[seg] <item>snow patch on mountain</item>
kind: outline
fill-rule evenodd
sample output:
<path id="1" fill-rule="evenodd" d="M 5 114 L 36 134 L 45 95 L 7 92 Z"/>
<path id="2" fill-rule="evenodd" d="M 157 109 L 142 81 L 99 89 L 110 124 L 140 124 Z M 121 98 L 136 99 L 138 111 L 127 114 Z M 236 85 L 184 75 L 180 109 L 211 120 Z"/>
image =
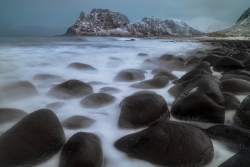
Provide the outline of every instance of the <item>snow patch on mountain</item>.
<path id="1" fill-rule="evenodd" d="M 69 27 L 65 35 L 79 35 L 102 36 L 135 36 L 139 37 L 150 36 L 186 36 L 199 35 L 203 33 L 195 28 L 189 26 L 185 23 L 181 21 L 175 20 L 168 20 L 170 19 L 162 20 L 157 18 L 151 17 L 152 18 L 145 17 L 139 22 L 131 23 L 129 19 L 124 15 L 118 12 L 113 12 L 107 9 L 93 9 L 89 14 L 82 12 L 79 17 L 75 24 Z"/>

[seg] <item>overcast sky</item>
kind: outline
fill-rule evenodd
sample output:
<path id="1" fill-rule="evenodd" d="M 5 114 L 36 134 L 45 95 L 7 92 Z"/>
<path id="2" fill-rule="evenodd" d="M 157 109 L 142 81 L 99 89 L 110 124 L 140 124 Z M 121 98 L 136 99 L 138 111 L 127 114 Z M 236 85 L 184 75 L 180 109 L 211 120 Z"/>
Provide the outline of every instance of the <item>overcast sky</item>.
<path id="1" fill-rule="evenodd" d="M 243 12 L 249 8 L 250 8 L 250 0 L 0 0 L 0 35 L 57 35 L 64 34 L 68 28 L 77 20 L 81 11 L 89 13 L 94 8 L 110 9 L 111 11 L 120 12 L 126 15 L 130 20 L 132 22 L 140 21 L 144 17 L 150 17 L 152 16 L 163 19 L 177 19 L 185 22 L 192 26 L 200 28 L 201 30 L 205 30 L 210 25 L 219 24 L 221 27 L 226 28 L 233 25 Z"/>

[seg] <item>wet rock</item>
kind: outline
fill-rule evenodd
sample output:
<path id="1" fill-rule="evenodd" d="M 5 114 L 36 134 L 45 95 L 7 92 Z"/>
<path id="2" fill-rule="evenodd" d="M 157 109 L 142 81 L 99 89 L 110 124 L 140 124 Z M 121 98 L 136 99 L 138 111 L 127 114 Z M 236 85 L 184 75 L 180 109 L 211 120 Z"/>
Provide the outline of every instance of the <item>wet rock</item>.
<path id="1" fill-rule="evenodd" d="M 104 87 L 100 89 L 99 92 L 100 93 L 114 94 L 116 94 L 122 92 L 122 91 L 116 88 L 112 87 Z"/>
<path id="2" fill-rule="evenodd" d="M 104 93 L 95 93 L 87 96 L 83 99 L 82 99 L 80 103 L 82 107 L 87 108 L 98 108 L 103 107 L 110 104 L 114 102 L 116 98 L 114 96 Z"/>
<path id="3" fill-rule="evenodd" d="M 244 69 L 244 65 L 239 61 L 233 58 L 229 57 L 222 57 L 222 58 L 218 60 L 218 62 L 214 65 L 213 70 L 215 71 L 219 71 L 219 72 L 223 71 L 227 71 L 234 70 Z"/>
<path id="4" fill-rule="evenodd" d="M 114 78 L 113 81 L 120 82 L 126 82 L 139 81 L 145 79 L 144 72 L 142 70 L 136 69 L 125 69 L 127 70 L 122 70 L 119 72 L 118 73 Z"/>
<path id="5" fill-rule="evenodd" d="M 191 80 L 187 80 L 189 81 L 185 81 L 177 84 L 172 87 L 168 90 L 168 92 L 171 96 L 175 97 L 175 98 L 179 96 L 183 93 L 185 88 L 187 87 Z"/>
<path id="6" fill-rule="evenodd" d="M 183 62 L 176 60 L 178 61 L 173 61 L 167 64 L 166 67 L 167 68 L 173 71 L 185 71 L 186 69 L 186 64 Z"/>
<path id="7" fill-rule="evenodd" d="M 17 109 L 9 108 L 0 108 L 0 125 L 11 121 L 15 120 L 15 121 L 20 119 L 26 116 L 28 114 L 25 111 Z"/>
<path id="8" fill-rule="evenodd" d="M 169 81 L 168 77 L 158 77 L 148 80 L 142 81 L 138 83 L 133 84 L 130 86 L 134 88 L 145 89 L 160 89 L 166 87 L 168 85 Z"/>
<path id="9" fill-rule="evenodd" d="M 177 97 L 173 103 L 171 110 L 172 116 L 178 119 L 194 121 L 208 122 L 219 123 L 223 123 L 225 118 L 225 101 L 220 89 L 221 85 L 219 79 L 213 76 L 208 75 L 204 76 L 198 76 L 192 79 L 182 91 L 182 93 Z"/>
<path id="10" fill-rule="evenodd" d="M 231 57 L 237 60 L 242 61 L 250 57 L 250 54 L 247 52 L 243 52 L 241 53 L 237 53 L 232 55 Z"/>
<path id="11" fill-rule="evenodd" d="M 1 91 L 0 97 L 0 101 L 18 100 L 25 98 L 28 98 L 33 96 L 38 95 L 38 91 L 37 90 L 33 84 L 27 81 L 16 81 L 18 82 L 13 82 L 6 84 L 1 87 L 0 88 L 0 93 Z"/>
<path id="12" fill-rule="evenodd" d="M 45 108 L 52 110 L 54 110 L 62 108 L 65 104 L 64 102 L 53 102 L 55 103 L 51 103 L 47 105 L 46 106 Z"/>
<path id="13" fill-rule="evenodd" d="M 122 128 L 137 128 L 147 126 L 158 120 L 164 120 L 169 119 L 170 115 L 167 104 L 164 98 L 161 96 L 154 93 L 144 92 L 141 92 L 137 93 L 127 97 L 123 100 L 122 101 L 120 105 L 121 109 L 121 111 L 118 122 L 118 126 Z"/>
<path id="14" fill-rule="evenodd" d="M 166 68 L 156 68 L 152 70 L 151 73 L 151 74 L 155 75 L 160 72 L 164 72 L 171 73 L 172 71 Z"/>
<path id="15" fill-rule="evenodd" d="M 218 166 L 221 167 L 248 167 L 250 163 L 250 149 L 244 149 L 240 151 L 236 154 L 224 162 L 220 165 Z"/>
<path id="16" fill-rule="evenodd" d="M 170 72 L 166 71 L 159 71 L 159 72 L 155 74 L 153 78 L 162 77 L 166 77 L 170 80 L 175 80 L 179 78 Z"/>
<path id="17" fill-rule="evenodd" d="M 213 126 L 207 129 L 202 130 L 211 138 L 219 141 L 223 144 L 227 146 L 230 150 L 234 151 L 238 151 L 245 148 L 249 148 L 250 146 L 250 133 L 246 130 L 239 128 L 226 125 L 215 125 L 217 126 Z"/>
<path id="18" fill-rule="evenodd" d="M 178 59 L 173 55 L 169 54 L 166 54 L 162 55 L 160 58 L 159 56 L 159 60 L 164 61 L 178 61 Z"/>
<path id="19" fill-rule="evenodd" d="M 211 54 L 210 54 L 204 58 L 203 61 L 205 61 L 209 62 L 211 66 L 214 66 L 218 61 L 218 60 L 222 58 L 222 57 L 217 55 Z"/>
<path id="20" fill-rule="evenodd" d="M 245 80 L 250 82 L 250 77 L 244 75 L 232 74 L 228 73 L 230 74 L 226 74 L 222 75 L 222 77 L 220 79 L 221 81 L 231 79 L 238 79 Z"/>
<path id="21" fill-rule="evenodd" d="M 60 160 L 59 167 L 81 167 L 79 166 L 86 167 L 102 167 L 103 161 L 103 157 L 102 146 L 101 141 L 97 135 L 91 133 L 79 132 L 78 132 L 71 137 L 64 146 L 60 155 Z"/>
<path id="22" fill-rule="evenodd" d="M 208 163 L 213 159 L 214 152 L 212 143 L 209 137 L 203 132 L 197 128 L 192 126 L 170 121 L 164 121 L 152 125 L 148 128 L 139 132 L 127 135 L 117 140 L 114 144 L 116 148 L 124 152 L 130 156 L 135 158 L 144 160 L 158 165 L 165 166 L 184 166 L 188 167 L 199 166 L 203 166 Z"/>
<path id="23" fill-rule="evenodd" d="M 137 56 L 138 57 L 142 58 L 140 57 L 145 58 L 149 57 L 148 54 L 144 53 L 138 53 Z"/>
<path id="24" fill-rule="evenodd" d="M 73 116 L 67 119 L 62 122 L 62 126 L 67 129 L 75 129 L 86 128 L 90 126 L 95 123 L 95 120 L 82 116 L 78 115 L 74 115 L 76 116 Z"/>
<path id="25" fill-rule="evenodd" d="M 213 73 L 212 72 L 210 68 L 210 63 L 205 61 L 204 61 L 199 64 L 193 67 L 187 69 L 187 71 L 198 70 L 203 70 L 209 73 Z"/>
<path id="26" fill-rule="evenodd" d="M 228 92 L 222 92 L 225 100 L 225 110 L 237 110 L 240 106 L 240 102 L 238 98 L 232 94 Z"/>
<path id="27" fill-rule="evenodd" d="M 83 71 L 87 71 L 98 72 L 98 70 L 90 65 L 82 63 L 76 62 L 72 63 L 66 67 L 69 68 L 70 68 Z"/>
<path id="28" fill-rule="evenodd" d="M 186 62 L 186 65 L 187 69 L 192 69 L 193 68 L 202 62 L 202 59 L 197 57 L 195 57 L 191 59 Z"/>
<path id="29" fill-rule="evenodd" d="M 220 89 L 224 92 L 228 92 L 231 93 L 235 95 L 248 95 L 250 92 L 250 82 L 246 81 L 247 80 L 237 79 L 226 79 L 228 80 L 223 80 L 221 81 L 222 85 L 222 89 Z"/>
<path id="30" fill-rule="evenodd" d="M 77 98 L 85 96 L 89 94 L 93 93 L 93 89 L 90 85 L 85 83 L 78 80 L 69 80 L 67 81 L 62 83 L 55 86 L 51 88 L 47 94 L 52 97 L 54 97 L 60 99 L 66 99 Z"/>
<path id="31" fill-rule="evenodd" d="M 143 61 L 139 66 L 140 69 L 147 70 L 152 70 L 159 67 L 160 65 L 154 60 L 151 59 L 147 59 Z"/>
<path id="32" fill-rule="evenodd" d="M 91 82 L 87 82 L 87 84 L 92 85 L 105 85 L 107 84 L 102 82 L 96 81 L 89 81 Z"/>
<path id="33" fill-rule="evenodd" d="M 118 67 L 124 64 L 124 61 L 122 59 L 114 57 L 110 57 L 107 62 L 106 67 Z"/>
<path id="34" fill-rule="evenodd" d="M 200 69 L 197 69 L 190 71 L 185 74 L 180 78 L 172 82 L 172 83 L 176 84 L 188 81 L 192 79 L 198 75 L 211 75 L 211 74 L 204 70 Z"/>
<path id="35" fill-rule="evenodd" d="M 62 77 L 56 75 L 46 74 L 38 74 L 34 76 L 33 79 L 35 80 L 39 80 L 49 82 L 60 82 L 64 80 Z"/>
<path id="36" fill-rule="evenodd" d="M 234 117 L 233 118 L 235 123 L 241 127 L 242 127 L 246 129 L 250 129 L 250 95 L 249 95 L 245 98 L 244 98 L 239 108 L 235 113 Z"/>
<path id="37" fill-rule="evenodd" d="M 45 109 L 41 109 L 33 112 L 25 117 L 6 132 L 0 136 L 0 163 L 2 167 L 25 166 L 30 167 L 43 162 L 50 158 L 59 151 L 63 146 L 65 142 L 65 137 L 64 132 L 60 123 L 56 115 L 50 110 Z"/>

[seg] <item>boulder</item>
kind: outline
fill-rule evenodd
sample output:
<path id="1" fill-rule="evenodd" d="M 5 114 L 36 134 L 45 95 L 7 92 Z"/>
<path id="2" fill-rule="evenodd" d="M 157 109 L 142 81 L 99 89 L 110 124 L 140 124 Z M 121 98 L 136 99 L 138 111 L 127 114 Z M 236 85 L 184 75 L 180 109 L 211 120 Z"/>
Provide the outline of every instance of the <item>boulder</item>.
<path id="1" fill-rule="evenodd" d="M 160 71 L 156 73 L 153 78 L 162 77 L 166 77 L 170 80 L 175 80 L 179 78 L 170 72 L 166 71 Z"/>
<path id="2" fill-rule="evenodd" d="M 239 151 L 242 149 L 249 148 L 250 146 L 250 133 L 246 130 L 239 128 L 226 125 L 217 125 L 203 130 L 209 137 L 215 140 L 217 140 L 228 147 L 230 150 L 235 151 Z"/>
<path id="3" fill-rule="evenodd" d="M 90 65 L 82 63 L 77 62 L 73 62 L 75 63 L 72 63 L 66 67 L 69 68 L 83 71 L 87 71 L 98 72 L 98 70 Z"/>
<path id="4" fill-rule="evenodd" d="M 114 96 L 104 93 L 95 93 L 87 96 L 83 99 L 82 99 L 80 103 L 82 107 L 87 108 L 100 108 L 110 104 L 114 102 L 116 98 Z"/>
<path id="5" fill-rule="evenodd" d="M 60 124 L 62 124 L 64 128 L 69 129 L 75 129 L 86 128 L 90 126 L 94 123 L 95 123 L 95 120 L 82 116 L 78 115 L 74 115 L 76 116 L 73 116 L 65 120 Z"/>
<path id="6" fill-rule="evenodd" d="M 231 57 L 229 57 L 225 56 L 227 57 L 223 57 L 217 61 L 218 62 L 214 65 L 213 70 L 216 71 L 220 71 L 218 72 L 224 71 L 228 71 L 235 70 L 244 69 L 244 65 L 239 61 Z"/>
<path id="7" fill-rule="evenodd" d="M 160 89 L 166 87 L 168 85 L 169 81 L 168 77 L 158 77 L 148 80 L 142 81 L 138 83 L 133 84 L 130 86 L 134 88 L 145 89 Z"/>
<path id="8" fill-rule="evenodd" d="M 198 70 L 203 70 L 209 73 L 213 73 L 212 72 L 210 68 L 210 63 L 205 61 L 202 62 L 197 65 L 193 67 L 188 68 L 187 71 Z"/>
<path id="9" fill-rule="evenodd" d="M 47 104 L 45 108 L 52 110 L 55 110 L 63 107 L 65 104 L 64 102 L 55 102 L 53 103 Z"/>
<path id="10" fill-rule="evenodd" d="M 92 133 L 78 132 L 71 137 L 64 146 L 60 155 L 60 158 L 59 167 L 102 167 L 103 161 L 103 157 L 102 146 L 101 141 L 98 136 Z"/>
<path id="11" fill-rule="evenodd" d="M 185 71 L 186 69 L 186 64 L 185 63 L 178 60 L 174 61 L 172 61 L 168 63 L 165 67 L 173 71 Z"/>
<path id="12" fill-rule="evenodd" d="M 214 66 L 218 61 L 218 60 L 222 58 L 222 57 L 217 55 L 211 54 L 208 55 L 202 60 L 205 61 L 209 62 L 211 66 Z"/>
<path id="13" fill-rule="evenodd" d="M 123 60 L 119 58 L 114 57 L 110 57 L 107 62 L 106 67 L 111 68 L 118 67 L 124 64 L 125 64 Z"/>
<path id="14" fill-rule="evenodd" d="M 55 98 L 62 99 L 66 99 L 77 98 L 85 96 L 89 94 L 93 93 L 93 89 L 90 85 L 85 83 L 78 80 L 69 80 L 67 81 L 62 83 L 55 86 L 51 88 L 47 94 L 48 95 Z"/>
<path id="15" fill-rule="evenodd" d="M 231 57 L 237 60 L 242 61 L 250 57 L 250 54 L 247 52 L 240 52 L 242 53 L 238 53 L 231 55 Z"/>
<path id="16" fill-rule="evenodd" d="M 223 80 L 221 81 L 222 85 L 222 86 L 221 90 L 224 92 L 228 92 L 233 94 L 236 95 L 248 95 L 250 92 L 250 82 L 247 81 L 242 79 L 236 79 L 232 78 L 232 79 Z"/>
<path id="17" fill-rule="evenodd" d="M 171 71 L 172 73 L 172 71 L 166 68 L 156 68 L 152 70 L 151 73 L 152 74 L 154 75 L 160 72 L 166 72 L 172 74 Z"/>
<path id="18" fill-rule="evenodd" d="M 240 151 L 230 158 L 218 166 L 221 167 L 249 167 L 250 161 L 250 149 L 244 149 Z"/>
<path id="19" fill-rule="evenodd" d="M 167 104 L 164 98 L 161 96 L 157 94 L 148 92 L 137 92 L 137 93 L 127 97 L 120 103 L 121 110 L 118 122 L 118 126 L 122 128 L 137 128 L 147 126 L 158 120 L 164 120 L 169 119 L 170 115 Z"/>
<path id="20" fill-rule="evenodd" d="M 117 140 L 114 145 L 117 149 L 124 152 L 131 157 L 144 160 L 157 165 L 166 166 L 183 166 L 188 167 L 199 166 L 203 166 L 209 163 L 213 158 L 214 152 L 212 143 L 209 137 L 203 132 L 199 129 L 195 127 L 188 125 L 170 121 L 162 121 L 152 125 L 148 128 L 139 132 L 134 133 L 123 137 Z"/>
<path id="21" fill-rule="evenodd" d="M 223 95 L 225 100 L 225 110 L 237 110 L 240 106 L 240 102 L 238 98 L 232 94 L 228 92 L 222 92 Z"/>
<path id="22" fill-rule="evenodd" d="M 100 93 L 114 94 L 116 94 L 122 92 L 122 91 L 116 88 L 112 87 L 104 87 L 100 89 L 99 92 Z"/>
<path id="23" fill-rule="evenodd" d="M 34 76 L 33 79 L 35 80 L 39 80 L 49 82 L 60 82 L 64 80 L 62 77 L 56 75 L 46 74 L 38 74 Z"/>
<path id="24" fill-rule="evenodd" d="M 143 80 L 145 79 L 144 72 L 142 70 L 136 69 L 125 69 L 127 70 L 122 70 L 119 72 L 118 73 L 114 78 L 113 81 L 120 82 L 130 82 Z"/>
<path id="25" fill-rule="evenodd" d="M 185 74 L 180 78 L 172 82 L 172 83 L 176 84 L 191 80 L 192 79 L 198 75 L 211 75 L 211 74 L 204 70 L 200 69 L 197 69 L 190 71 Z"/>
<path id="26" fill-rule="evenodd" d="M 235 114 L 233 118 L 235 123 L 241 127 L 242 127 L 249 130 L 250 128 L 250 95 L 249 95 L 245 98 L 244 98 L 239 108 L 235 113 Z"/>
<path id="27" fill-rule="evenodd" d="M 34 166 L 47 160 L 59 151 L 60 151 L 63 146 L 65 142 L 65 137 L 64 132 L 60 123 L 56 115 L 50 110 L 45 109 L 41 109 L 33 112 L 25 117 L 6 132 L 0 136 L 0 166 L 5 167 L 22 166 L 29 167 Z"/>
<path id="28" fill-rule="evenodd" d="M 0 108 L 0 125 L 14 120 L 18 120 L 26 116 L 28 114 L 25 111 L 17 109 L 9 108 Z"/>
<path id="29" fill-rule="evenodd" d="M 225 101 L 220 89 L 221 84 L 218 78 L 211 75 L 207 75 L 205 76 L 197 76 L 190 81 L 191 82 L 185 81 L 188 83 L 181 83 L 185 88 L 182 90 L 178 90 L 180 95 L 174 100 L 171 110 L 172 116 L 179 119 L 186 120 L 200 121 L 204 122 L 223 123 L 225 118 Z"/>
<path id="30" fill-rule="evenodd" d="M 28 81 L 18 81 L 16 82 L 12 82 L 4 85 L 0 87 L 0 93 L 1 91 L 0 97 L 0 101 L 20 100 L 24 98 L 28 98 L 33 96 L 38 95 L 38 92 L 34 85 Z"/>

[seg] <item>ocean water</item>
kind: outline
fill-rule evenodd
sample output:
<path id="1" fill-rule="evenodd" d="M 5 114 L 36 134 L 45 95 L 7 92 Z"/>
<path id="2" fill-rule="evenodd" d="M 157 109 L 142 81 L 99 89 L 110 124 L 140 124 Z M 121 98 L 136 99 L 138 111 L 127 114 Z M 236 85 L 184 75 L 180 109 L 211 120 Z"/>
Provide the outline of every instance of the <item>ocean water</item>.
<path id="1" fill-rule="evenodd" d="M 149 39 L 135 38 L 135 41 L 126 41 L 130 38 L 106 37 L 66 37 L 62 36 L 54 37 L 19 37 L 13 36 L 9 37 L 0 37 L 0 86 L 9 82 L 21 80 L 29 81 L 36 86 L 39 95 L 24 99 L 18 100 L 0 101 L 0 108 L 4 107 L 21 109 L 29 113 L 39 109 L 44 108 L 47 104 L 55 102 L 62 102 L 66 103 L 62 108 L 53 110 L 58 117 L 60 122 L 74 115 L 80 115 L 88 117 L 96 121 L 91 127 L 74 130 L 63 129 L 67 140 L 74 134 L 80 131 L 95 133 L 100 137 L 105 158 L 105 167 L 156 167 L 156 165 L 140 160 L 127 157 L 125 154 L 115 149 L 113 145 L 116 140 L 128 134 L 142 130 L 143 129 L 129 130 L 119 129 L 117 125 L 118 119 L 120 112 L 119 103 L 126 97 L 140 90 L 129 86 L 135 82 L 126 83 L 122 82 L 117 83 L 113 81 L 114 76 L 121 70 L 131 68 L 139 68 L 139 66 L 145 59 L 136 57 L 138 53 L 147 53 L 150 58 L 158 57 L 166 53 L 177 55 L 186 55 L 186 53 L 195 49 L 204 50 L 210 47 L 203 43 L 187 41 L 178 42 L 168 39 Z M 77 79 L 86 82 L 95 81 L 104 83 L 101 85 L 92 85 L 95 93 L 99 92 L 100 88 L 107 86 L 118 88 L 121 92 L 113 95 L 117 100 L 113 103 L 100 109 L 90 109 L 82 108 L 79 104 L 82 98 L 66 100 L 59 100 L 45 95 L 54 84 L 59 84 L 59 82 L 46 83 L 32 79 L 37 74 L 51 74 L 61 76 L 65 81 L 71 79 Z M 214 147 L 214 160 L 206 167 L 212 167 L 217 166 L 236 153 L 228 150 L 217 141 L 212 140 Z M 74 70 L 66 68 L 70 63 L 77 62 L 88 64 L 98 69 L 99 73 L 93 73 Z M 169 95 L 167 90 L 174 85 L 170 83 L 166 88 L 153 90 L 164 97 L 170 108 L 174 98 Z M 59 153 L 46 162 L 36 167 L 56 167 L 59 163 Z M 107 65 L 110 57 L 121 58 L 125 63 L 119 66 L 113 65 Z M 0 125 L 0 134 L 4 133 L 8 129 L 15 124 L 15 121 Z M 151 79 L 153 76 L 148 69 L 144 79 Z M 174 74 L 181 78 L 184 72 L 173 71 Z M 227 120 L 231 119 L 234 111 L 227 112 Z M 200 123 L 199 126 L 206 127 L 212 126 L 209 124 L 204 124 Z"/>

